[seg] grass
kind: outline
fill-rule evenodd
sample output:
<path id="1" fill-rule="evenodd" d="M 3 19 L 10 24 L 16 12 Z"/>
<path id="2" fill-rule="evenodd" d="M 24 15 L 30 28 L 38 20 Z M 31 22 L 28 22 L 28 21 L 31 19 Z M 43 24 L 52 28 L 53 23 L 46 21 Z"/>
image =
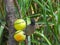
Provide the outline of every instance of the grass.
<path id="1" fill-rule="evenodd" d="M 35 18 L 37 24 L 39 24 L 39 28 L 38 29 L 36 29 L 36 31 L 35 31 L 36 33 L 32 34 L 32 36 L 30 36 L 30 43 L 34 45 L 59 45 L 60 44 L 60 1 L 59 0 L 26 0 L 26 1 L 25 0 L 18 0 L 18 3 L 20 7 L 21 15 L 22 15 L 22 18 L 26 20 L 26 17 L 28 17 L 28 18 L 32 18 L 32 17 Z M 3 14 L 0 14 L 0 23 L 4 22 L 3 22 L 1 17 L 3 17 L 3 19 L 6 22 L 6 20 L 4 19 L 4 16 L 7 16 Z M 20 16 L 19 15 L 20 15 L 20 13 L 18 12 L 18 10 L 16 9 L 17 15 L 16 16 L 17 16 L 17 18 L 20 18 Z M 1 10 L 0 13 L 4 12 L 4 10 L 2 10 L 2 8 L 3 6 L 1 5 L 0 10 Z M 24 45 L 25 44 L 24 41 L 18 45 Z M 0 25 L 0 27 L 2 26 Z M 4 16 L 1 15 L 4 15 Z M 5 8 L 5 7 L 4 7 Z M 19 13 L 19 14 L 18 13 Z M 4 24 L 4 23 L 3 23 Z M 1 28 L 0 28 L 1 29 Z M 1 31 L 1 30 L 0 30 Z M 2 33 L 2 32 L 1 32 Z"/>

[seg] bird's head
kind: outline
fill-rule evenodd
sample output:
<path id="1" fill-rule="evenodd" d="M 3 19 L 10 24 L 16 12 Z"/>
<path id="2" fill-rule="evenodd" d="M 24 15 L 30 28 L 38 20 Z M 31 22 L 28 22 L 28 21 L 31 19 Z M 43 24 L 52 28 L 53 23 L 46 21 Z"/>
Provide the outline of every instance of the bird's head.
<path id="1" fill-rule="evenodd" d="M 35 25 L 35 19 L 33 18 L 31 18 L 31 25 Z"/>

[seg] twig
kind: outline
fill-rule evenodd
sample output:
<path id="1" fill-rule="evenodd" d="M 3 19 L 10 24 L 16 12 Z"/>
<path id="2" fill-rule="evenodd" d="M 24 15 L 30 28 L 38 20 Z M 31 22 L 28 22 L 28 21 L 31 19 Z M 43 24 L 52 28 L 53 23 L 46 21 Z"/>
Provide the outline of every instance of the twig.
<path id="1" fill-rule="evenodd" d="M 16 6 L 18 10 L 20 18 L 22 18 L 22 16 L 19 4 L 18 4 L 17 0 L 14 0 Z"/>

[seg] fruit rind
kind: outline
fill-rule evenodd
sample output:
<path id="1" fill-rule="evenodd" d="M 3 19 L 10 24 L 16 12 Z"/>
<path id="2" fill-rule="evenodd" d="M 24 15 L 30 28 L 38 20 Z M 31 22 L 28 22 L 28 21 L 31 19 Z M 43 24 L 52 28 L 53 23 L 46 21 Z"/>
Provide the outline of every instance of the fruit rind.
<path id="1" fill-rule="evenodd" d="M 14 23 L 14 28 L 17 30 L 24 30 L 26 27 L 26 22 L 22 19 L 17 19 Z"/>
<path id="2" fill-rule="evenodd" d="M 20 32 L 16 32 L 14 35 L 14 38 L 15 40 L 21 42 L 19 41 L 24 41 L 26 38 L 26 34 L 25 36 L 23 31 L 18 31 Z"/>

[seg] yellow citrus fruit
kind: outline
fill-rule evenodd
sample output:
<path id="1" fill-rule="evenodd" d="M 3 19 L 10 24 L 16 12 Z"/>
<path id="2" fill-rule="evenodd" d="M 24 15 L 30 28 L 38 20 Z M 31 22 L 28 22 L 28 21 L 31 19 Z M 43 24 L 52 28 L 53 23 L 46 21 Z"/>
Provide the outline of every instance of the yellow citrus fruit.
<path id="1" fill-rule="evenodd" d="M 25 36 L 23 31 L 17 31 L 16 33 L 15 31 L 14 38 L 15 40 L 19 42 L 22 41 L 24 41 L 26 38 L 26 34 Z"/>
<path id="2" fill-rule="evenodd" d="M 17 30 L 24 30 L 26 27 L 26 22 L 22 19 L 17 19 L 14 23 L 14 28 Z"/>

